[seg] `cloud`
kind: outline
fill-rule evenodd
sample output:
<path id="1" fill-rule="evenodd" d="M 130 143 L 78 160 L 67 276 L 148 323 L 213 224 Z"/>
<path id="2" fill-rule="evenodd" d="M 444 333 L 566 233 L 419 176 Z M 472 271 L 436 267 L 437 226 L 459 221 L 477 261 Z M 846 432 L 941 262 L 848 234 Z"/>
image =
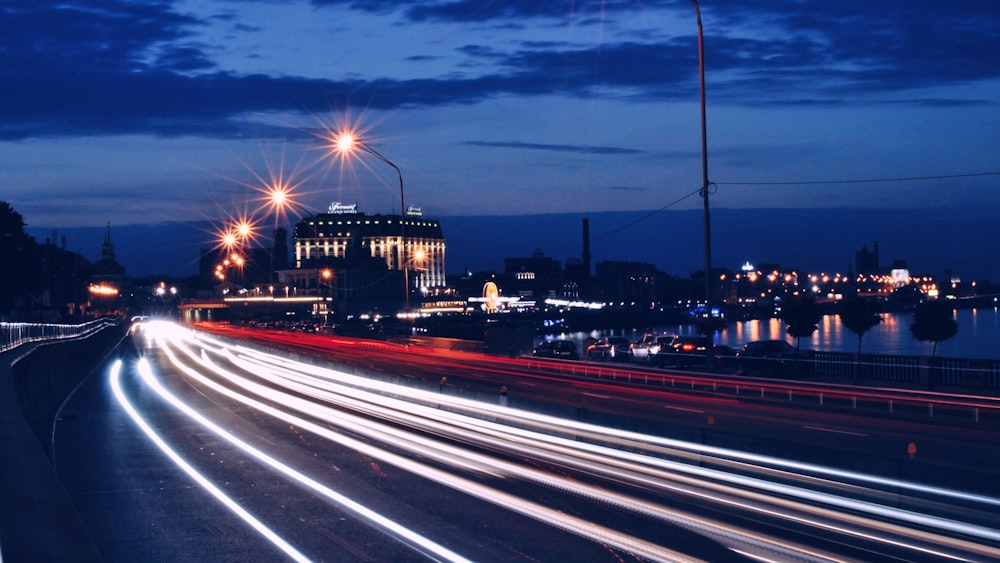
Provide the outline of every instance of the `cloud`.
<path id="1" fill-rule="evenodd" d="M 424 0 L 312 0 L 312 4 L 322 7 L 344 7 L 361 11 L 380 14 L 398 12 L 412 22 L 425 22 L 429 21 L 466 23 L 473 22 L 506 22 L 528 18 L 564 19 L 568 17 L 599 16 L 624 10 L 636 10 L 636 2 L 628 0 L 606 0 L 599 2 L 581 2 L 577 0 L 509 0 L 486 2 L 479 0 L 463 0 L 428 2 Z M 647 9 L 661 5 L 676 5 L 677 0 L 651 0 L 643 3 Z"/>
<path id="2" fill-rule="evenodd" d="M 297 134 L 256 122 L 254 114 L 284 112 L 302 114 L 328 109 L 330 100 L 363 99 L 367 108 L 385 110 L 474 104 L 504 96 L 556 96 L 634 101 L 690 100 L 697 87 L 695 32 L 672 37 L 646 28 L 627 35 L 630 39 L 578 46 L 551 40 L 490 45 L 462 44 L 453 49 L 465 62 L 436 75 L 413 78 L 386 77 L 320 79 L 300 76 L 241 74 L 218 69 L 213 62 L 214 45 L 192 35 L 223 16 L 215 14 L 202 20 L 175 10 L 170 3 L 102 2 L 99 7 L 83 1 L 11 0 L 2 10 L 5 26 L 0 42 L 0 139 L 15 140 L 37 137 L 143 134 L 158 136 L 195 135 L 205 137 L 285 136 Z M 743 0 L 701 12 L 705 21 L 706 77 L 712 103 L 739 106 L 836 106 L 851 100 L 944 107 L 990 103 L 986 100 L 915 95 L 912 90 L 1000 78 L 998 4 L 971 0 L 880 4 L 851 0 L 824 5 Z M 413 25 L 428 22 L 482 22 L 497 26 L 525 26 L 565 20 L 579 26 L 605 25 L 618 30 L 607 37 L 625 37 L 613 23 L 641 9 L 631 0 L 601 2 L 514 0 L 495 2 L 464 0 L 436 2 L 312 0 L 316 7 L 393 15 Z M 686 1 L 642 2 L 642 9 L 672 18 L 691 15 Z M 441 57 L 415 54 L 403 57 L 405 64 L 442 63 Z M 247 26 L 230 24 L 228 33 L 238 33 Z"/>
<path id="3" fill-rule="evenodd" d="M 562 152 L 582 153 L 589 154 L 607 154 L 611 155 L 630 154 L 641 154 L 643 151 L 618 147 L 584 146 L 579 145 L 547 144 L 519 142 L 467 141 L 463 144 L 475 146 L 523 149 Z"/>

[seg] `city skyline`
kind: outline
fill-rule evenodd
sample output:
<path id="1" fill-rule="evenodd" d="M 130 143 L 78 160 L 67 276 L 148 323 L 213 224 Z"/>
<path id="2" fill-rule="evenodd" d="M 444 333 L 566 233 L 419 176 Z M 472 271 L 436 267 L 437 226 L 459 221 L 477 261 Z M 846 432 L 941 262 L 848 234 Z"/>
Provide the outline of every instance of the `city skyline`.
<path id="1" fill-rule="evenodd" d="M 397 208 L 393 171 L 363 160 L 339 164 L 325 154 L 323 138 L 329 129 L 352 126 L 403 170 L 409 201 L 436 216 L 684 209 L 699 207 L 700 171 L 696 22 L 691 2 L 404 2 L 367 4 L 347 1 L 135 3 L 124 1 L 18 2 L 4 7 L 0 70 L 5 95 L 0 160 L 9 200 L 36 228 L 214 219 L 252 207 L 256 188 L 279 179 L 298 185 L 300 204 L 314 212 L 337 200 L 388 213 Z M 709 167 L 713 208 L 995 208 L 999 65 L 994 53 L 999 35 L 992 23 L 1000 7 L 982 2 L 886 4 L 843 2 L 819 10 L 804 3 L 773 7 L 747 1 L 700 5 L 705 29 Z"/>
<path id="2" fill-rule="evenodd" d="M 880 245 L 879 266 L 889 268 L 895 261 L 904 260 L 915 275 L 932 275 L 941 281 L 948 272 L 965 281 L 1000 281 L 1000 264 L 989 259 L 995 241 L 1000 239 L 1000 227 L 989 210 L 958 214 L 900 210 L 720 210 L 716 212 L 715 238 L 717 242 L 713 267 L 738 272 L 743 263 L 774 264 L 815 273 L 846 274 L 859 250 Z M 582 258 L 582 218 L 589 218 L 593 264 L 605 261 L 631 261 L 651 264 L 667 274 L 685 278 L 702 269 L 700 210 L 667 211 L 648 217 L 646 212 L 615 212 L 534 216 L 492 216 L 428 217 L 440 221 L 446 244 L 446 273 L 503 271 L 505 257 L 528 257 L 538 250 L 562 263 L 573 258 Z M 212 223 L 110 226 L 118 258 L 129 274 L 138 277 L 157 275 L 181 277 L 196 273 L 201 250 L 213 246 Z M 106 227 L 56 229 L 56 238 L 67 237 L 67 249 L 97 260 Z M 51 238 L 54 232 L 27 228 L 40 243 Z M 269 244 L 269 235 L 261 235 L 256 243 Z"/>

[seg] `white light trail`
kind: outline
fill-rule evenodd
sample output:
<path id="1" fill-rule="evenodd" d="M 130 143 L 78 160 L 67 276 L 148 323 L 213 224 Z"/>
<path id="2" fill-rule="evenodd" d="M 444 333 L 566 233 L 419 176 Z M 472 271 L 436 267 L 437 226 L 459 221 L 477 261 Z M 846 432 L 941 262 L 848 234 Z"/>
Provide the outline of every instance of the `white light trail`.
<path id="1" fill-rule="evenodd" d="M 143 359 L 138 368 L 144 382 L 167 402 L 200 425 L 232 444 L 242 451 L 285 476 L 309 488 L 346 509 L 362 517 L 421 550 L 445 561 L 467 562 L 467 559 L 404 527 L 357 502 L 329 488 L 261 451 L 223 429 L 181 401 L 166 389 L 153 374 L 147 363 Z"/>
<path id="2" fill-rule="evenodd" d="M 164 350 L 179 369 L 199 383 L 323 437 L 467 493 L 584 536 L 637 553 L 650 548 L 650 558 L 667 557 L 662 552 L 594 524 L 567 520 L 500 492 L 365 443 L 353 441 L 327 427 L 329 423 L 366 437 L 373 443 L 384 442 L 424 458 L 433 459 L 455 470 L 502 478 L 523 479 L 693 529 L 752 556 L 786 558 L 793 555 L 815 560 L 831 559 L 835 556 L 690 515 L 650 502 L 588 485 L 450 444 L 458 441 L 522 458 L 538 459 L 650 491 L 681 493 L 848 536 L 914 551 L 920 557 L 961 558 L 952 551 L 1000 558 L 998 549 L 920 529 L 934 529 L 995 543 L 1000 542 L 997 530 L 751 477 L 647 455 L 653 453 L 675 457 L 704 458 L 713 464 L 741 464 L 742 469 L 789 479 L 811 474 L 930 494 L 993 506 L 1000 505 L 995 498 L 741 452 L 580 423 L 412 388 L 406 388 L 229 345 L 196 332 L 174 332 Z M 176 346 L 194 364 L 267 401 L 267 405 L 217 383 L 181 361 L 170 349 Z M 209 357 L 217 355 L 253 377 L 254 381 L 223 368 Z M 291 407 L 321 424 L 284 412 Z M 201 345 L 201 355 L 189 349 L 183 342 Z M 347 411 L 365 413 L 370 419 L 349 415 Z M 859 515 L 866 512 L 882 520 L 875 520 Z M 891 523 L 904 521 L 916 529 Z"/>
<path id="3" fill-rule="evenodd" d="M 112 391 L 116 399 L 133 421 L 154 444 L 173 462 L 198 484 L 294 561 L 306 562 L 310 560 L 223 492 L 169 446 L 143 418 L 127 398 L 121 386 L 120 375 L 123 361 L 119 359 L 113 364 L 109 376 Z M 140 369 L 148 369 L 148 365 L 143 358 L 139 365 Z"/>
<path id="4" fill-rule="evenodd" d="M 256 370 L 257 375 L 271 379 L 278 375 L 288 381 L 283 384 L 293 390 L 357 410 L 363 410 L 383 419 L 391 419 L 411 427 L 423 427 L 437 435 L 446 431 L 425 420 L 447 421 L 453 427 L 463 427 L 508 443 L 517 443 L 523 446 L 517 455 L 550 461 L 619 480 L 626 479 L 628 473 L 651 475 L 656 479 L 662 479 L 664 475 L 649 468 L 664 469 L 691 475 L 685 482 L 692 487 L 714 489 L 720 494 L 731 496 L 735 490 L 748 501 L 738 502 L 684 488 L 683 492 L 714 502 L 721 502 L 845 534 L 907 548 L 937 557 L 948 558 L 948 553 L 875 535 L 864 530 L 879 529 L 886 533 L 924 537 L 934 543 L 946 542 L 958 548 L 977 550 L 975 545 L 917 533 L 908 528 L 854 517 L 833 511 L 808 508 L 782 499 L 790 496 L 820 504 L 957 533 L 996 542 L 1000 541 L 1000 533 L 996 530 L 828 494 L 633 453 L 556 436 L 550 436 L 507 425 L 497 424 L 388 398 L 383 395 L 373 396 L 357 391 L 350 397 L 310 391 L 311 387 L 291 384 L 303 380 L 289 369 L 286 361 L 285 366 L 275 366 L 266 373 Z M 505 473 L 559 487 L 549 475 L 540 476 L 528 469 L 507 467 Z M 372 438 L 395 433 L 390 427 L 373 429 L 369 422 L 351 428 L 355 433 L 370 430 Z M 636 476 L 635 481 L 662 489 L 669 488 L 663 481 L 650 482 Z M 618 498 L 616 502 L 628 507 L 643 504 L 635 499 Z M 613 495 L 601 490 L 592 494 L 607 503 Z M 559 447 L 551 453 L 537 447 L 541 442 Z M 750 493 L 744 489 L 761 490 L 778 496 L 772 497 Z M 666 519 L 673 519 L 660 511 L 650 510 L 646 513 Z M 786 513 L 765 508 L 764 503 L 786 508 Z M 323 368 L 300 364 L 298 368 L 322 372 Z M 440 394 L 428 393 L 428 401 L 441 401 Z M 462 441 L 477 442 L 477 437 L 463 434 Z M 574 482 L 578 495 L 590 490 Z M 808 513 L 811 517 L 793 517 L 796 512 Z M 425 394 L 418 390 L 408 390 L 411 396 Z M 217 368 L 217 373 L 225 377 L 233 377 Z M 434 444 L 420 443 L 425 448 L 434 448 Z M 589 452 L 584 463 L 581 451 Z M 853 525 L 832 524 L 839 520 Z M 254 372 L 251 366 L 242 365 L 247 371 Z M 671 480 L 679 480 L 679 476 L 671 475 Z M 480 439 L 478 445 L 489 446 Z M 730 484 L 723 487 L 712 482 Z M 703 532 L 707 526 L 698 526 Z"/>
<path id="5" fill-rule="evenodd" d="M 892 490 L 905 490 L 991 506 L 1000 507 L 1000 499 L 990 496 L 834 468 L 691 442 L 609 428 L 546 415 L 463 399 L 415 389 L 405 388 L 408 400 L 420 399 L 426 404 L 448 403 L 449 409 L 507 420 L 518 427 L 533 423 L 539 430 L 577 437 L 582 433 L 594 441 L 605 442 L 612 440 L 629 449 L 644 449 L 650 446 L 661 446 L 706 455 L 796 471 L 800 474 L 811 474 L 882 486 Z M 244 347 L 235 347 L 239 352 L 250 355 L 270 365 L 292 367 L 296 370 L 378 393 L 400 394 L 404 391 L 395 386 L 312 365 L 266 355 Z"/>
<path id="6" fill-rule="evenodd" d="M 354 439 L 246 396 L 241 395 L 205 377 L 192 368 L 180 362 L 164 341 L 163 349 L 176 367 L 190 377 L 219 393 L 322 437 L 444 485 L 519 513 L 600 543 L 610 545 L 655 561 L 697 561 L 680 552 L 636 538 L 588 521 L 497 490 L 474 481 L 456 476 L 429 465 L 421 463 Z M 286 406 L 296 404 L 305 410 L 316 410 L 316 405 L 287 395 L 283 400 Z M 227 379 L 235 377 L 210 364 L 205 365 Z M 261 393 L 267 395 L 268 391 L 255 384 L 244 382 L 247 386 L 255 388 Z M 188 356 L 197 361 L 196 356 L 190 351 L 184 351 Z M 355 431 L 363 430 L 363 425 L 351 428 Z M 420 454 L 426 456 L 427 451 Z"/>

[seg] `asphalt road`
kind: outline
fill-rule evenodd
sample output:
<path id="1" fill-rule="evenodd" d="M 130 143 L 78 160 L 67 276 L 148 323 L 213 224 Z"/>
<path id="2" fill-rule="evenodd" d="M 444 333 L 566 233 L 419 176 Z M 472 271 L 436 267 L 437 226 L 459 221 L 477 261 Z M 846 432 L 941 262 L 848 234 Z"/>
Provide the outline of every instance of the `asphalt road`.
<path id="1" fill-rule="evenodd" d="M 724 447 L 793 458 L 797 455 L 855 469 L 867 467 L 894 479 L 947 471 L 974 489 L 989 490 L 995 470 L 979 465 L 997 452 L 996 434 L 987 429 L 863 416 L 856 413 L 802 411 L 708 394 L 581 381 L 507 360 L 342 341 L 257 334 L 273 345 L 296 346 L 305 354 L 338 355 L 338 363 L 405 386 L 376 391 L 376 397 L 360 403 L 358 386 L 347 391 L 287 359 L 236 358 L 209 342 L 170 344 L 135 337 L 121 352 L 120 370 L 107 366 L 81 386 L 61 410 L 54 437 L 56 470 L 104 560 L 271 561 L 285 556 L 330 561 L 353 560 L 603 561 L 692 558 L 711 561 L 740 560 L 746 552 L 781 559 L 793 557 L 775 544 L 799 545 L 812 559 L 908 560 L 915 553 L 899 542 L 963 553 L 1000 555 L 989 539 L 974 539 L 1000 512 L 995 506 L 903 488 L 902 481 L 883 485 L 801 474 L 703 449 Z M 893 528 L 874 515 L 865 532 L 831 533 L 844 511 L 856 515 L 867 507 L 818 508 L 821 503 L 798 498 L 822 493 L 846 503 L 863 502 L 949 521 L 962 515 L 969 527 L 958 540 Z M 567 429 L 544 429 L 517 408 L 542 406 L 568 416 Z M 689 444 L 683 447 L 625 434 L 621 430 L 651 431 L 653 436 L 681 435 Z M 614 429 L 598 436 L 576 422 L 603 422 Z M 137 416 L 175 455 L 173 460 L 137 424 Z M 919 454 L 906 453 L 914 435 L 920 435 Z M 491 406 L 466 407 L 464 401 L 475 396 Z M 664 469 L 665 460 L 686 465 Z M 187 463 L 200 477 L 179 468 Z"/>
<path id="2" fill-rule="evenodd" d="M 282 553 L 179 469 L 137 427 L 114 397 L 108 376 L 90 378 L 64 407 L 56 431 L 56 468 L 104 561 L 267 561 L 279 559 Z M 162 379 L 172 393 L 223 428 L 332 487 L 347 498 L 358 499 L 387 518 L 447 545 L 447 549 L 477 561 L 588 561 L 636 559 L 621 551 L 553 527 L 539 526 L 538 521 L 512 512 L 500 504 L 480 501 L 452 487 L 445 486 L 346 448 L 332 446 L 289 424 L 265 416 L 205 388 L 195 388 L 174 371 L 163 370 Z M 172 448 L 185 457 L 203 475 L 310 560 L 424 561 L 429 555 L 419 544 L 389 533 L 354 513 L 256 462 L 164 402 L 140 383 L 133 371 L 139 353 L 123 350 L 122 388 L 129 401 Z M 677 543 L 712 560 L 735 560 L 739 558 L 694 533 L 654 525 L 606 506 L 602 519 L 641 529 L 667 543 Z M 517 486 L 508 489 L 546 506 L 550 501 L 572 512 L 575 504 L 543 488 L 520 491 Z M 142 354 L 157 366 L 170 365 L 154 347 Z"/>
<path id="3" fill-rule="evenodd" d="M 444 392 L 494 401 L 500 387 L 505 387 L 510 404 L 589 421 L 794 459 L 883 475 L 890 478 L 908 478 L 935 485 L 957 487 L 1000 496 L 995 460 L 1000 459 L 1000 419 L 981 417 L 977 422 L 968 411 L 952 417 L 939 408 L 935 417 L 928 417 L 923 403 L 906 410 L 900 397 L 894 412 L 882 404 L 870 408 L 854 409 L 848 401 L 832 399 L 832 389 L 822 406 L 813 399 L 786 401 L 785 391 L 770 392 L 763 400 L 749 384 L 742 395 L 712 391 L 714 377 L 724 386 L 727 376 L 700 377 L 696 386 L 678 383 L 669 387 L 646 378 L 643 373 L 618 364 L 597 365 L 597 369 L 618 373 L 615 377 L 576 377 L 578 362 L 536 362 L 371 341 L 276 331 L 259 331 L 216 325 L 209 330 L 353 367 L 363 372 L 431 386 L 445 377 Z M 882 397 L 891 391 L 856 389 L 861 405 L 867 393 Z M 823 390 L 821 386 L 809 390 L 814 394 Z"/>

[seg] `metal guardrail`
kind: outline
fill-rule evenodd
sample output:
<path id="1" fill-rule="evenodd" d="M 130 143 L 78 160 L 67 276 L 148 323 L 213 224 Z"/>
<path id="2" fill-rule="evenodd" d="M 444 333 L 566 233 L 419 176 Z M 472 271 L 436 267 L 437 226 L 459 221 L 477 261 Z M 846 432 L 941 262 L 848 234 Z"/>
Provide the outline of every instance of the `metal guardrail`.
<path id="1" fill-rule="evenodd" d="M 969 389 L 994 390 L 1000 389 L 1000 360 L 952 358 L 934 358 L 923 356 L 907 356 L 864 354 L 857 358 L 852 353 L 834 352 L 814 352 L 809 362 L 812 375 L 852 378 L 857 369 L 861 379 L 926 386 L 938 384 Z"/>
<path id="2" fill-rule="evenodd" d="M 538 366 L 562 374 L 591 379 L 601 379 L 648 386 L 685 389 L 699 392 L 742 397 L 770 402 L 778 401 L 806 406 L 884 412 L 900 416 L 927 418 L 943 417 L 978 424 L 983 422 L 1000 423 L 1000 397 L 937 392 L 915 388 L 892 387 L 899 382 L 919 382 L 919 370 L 929 367 L 930 358 L 926 358 L 926 364 L 912 357 L 901 357 L 908 361 L 893 362 L 893 356 L 880 356 L 874 361 L 869 357 L 862 365 L 867 371 L 867 383 L 873 383 L 872 374 L 879 373 L 889 378 L 885 386 L 864 387 L 841 383 L 819 383 L 797 379 L 778 379 L 655 369 L 601 362 L 569 361 L 534 357 L 528 360 Z M 852 354 L 833 353 L 833 357 L 821 356 L 818 362 L 820 367 L 844 375 L 849 381 L 858 367 Z M 958 374 L 969 375 L 968 369 L 974 369 L 977 374 L 983 374 L 981 367 L 969 368 L 960 365 Z M 987 369 L 1000 374 L 1000 361 L 992 361 Z M 804 359 L 796 366 L 808 369 L 815 359 Z M 953 360 L 959 363 L 967 362 L 980 367 L 984 362 L 973 360 Z"/>
<path id="3" fill-rule="evenodd" d="M 27 343 L 68 338 L 75 338 L 86 336 L 103 328 L 117 324 L 122 320 L 117 318 L 103 318 L 76 325 L 41 323 L 12 323 L 0 322 L 0 352 L 5 352 Z"/>

